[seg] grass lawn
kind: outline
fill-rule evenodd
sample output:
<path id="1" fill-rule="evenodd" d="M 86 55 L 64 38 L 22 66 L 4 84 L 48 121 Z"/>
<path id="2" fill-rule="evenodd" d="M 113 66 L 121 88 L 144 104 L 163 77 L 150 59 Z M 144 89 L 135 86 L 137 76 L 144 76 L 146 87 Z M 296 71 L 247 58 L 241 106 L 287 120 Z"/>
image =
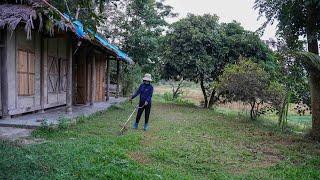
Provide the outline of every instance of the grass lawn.
<path id="1" fill-rule="evenodd" d="M 145 133 L 141 130 L 134 131 L 130 129 L 124 136 L 117 136 L 120 124 L 125 121 L 132 110 L 134 105 L 127 103 L 86 119 L 82 119 L 79 123 L 66 129 L 54 130 L 39 130 L 34 133 L 34 137 L 43 138 L 45 142 L 38 144 L 22 145 L 1 141 L 0 146 L 0 179 L 134 179 L 318 179 L 320 175 L 320 145 L 305 139 L 301 136 L 293 134 L 285 134 L 279 131 L 271 123 L 251 122 L 244 117 L 233 114 L 228 114 L 218 111 L 200 109 L 196 107 L 176 105 L 155 101 L 152 110 L 150 131 Z"/>

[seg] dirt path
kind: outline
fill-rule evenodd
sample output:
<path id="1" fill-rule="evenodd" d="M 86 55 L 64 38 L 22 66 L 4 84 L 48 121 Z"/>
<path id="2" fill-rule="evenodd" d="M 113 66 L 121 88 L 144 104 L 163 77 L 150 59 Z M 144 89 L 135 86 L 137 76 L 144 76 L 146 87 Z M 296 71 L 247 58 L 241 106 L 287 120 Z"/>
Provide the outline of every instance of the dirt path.
<path id="1" fill-rule="evenodd" d="M 30 136 L 33 130 L 29 129 L 14 128 L 10 127 L 0 127 L 0 139 L 8 140 L 13 141 Z"/>

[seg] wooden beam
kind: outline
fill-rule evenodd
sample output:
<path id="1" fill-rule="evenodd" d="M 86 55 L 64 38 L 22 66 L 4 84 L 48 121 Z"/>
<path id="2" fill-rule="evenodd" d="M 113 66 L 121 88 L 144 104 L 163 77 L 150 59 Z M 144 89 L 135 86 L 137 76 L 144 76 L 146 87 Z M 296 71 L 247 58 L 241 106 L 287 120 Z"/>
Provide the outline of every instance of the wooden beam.
<path id="1" fill-rule="evenodd" d="M 117 81 L 116 94 L 116 98 L 119 98 L 120 94 L 120 60 L 117 60 Z"/>
<path id="2" fill-rule="evenodd" d="M 9 90 L 8 85 L 9 81 L 8 76 L 8 71 L 7 66 L 8 68 L 8 63 L 9 59 L 7 57 L 8 53 L 15 53 L 15 48 L 12 49 L 8 49 L 14 47 L 15 46 L 10 46 L 9 47 L 9 43 L 13 43 L 15 42 L 10 39 L 10 34 L 7 29 L 6 33 L 5 31 L 4 34 L 6 47 L 2 48 L 1 67 L 1 96 L 2 114 L 2 119 L 10 119 L 9 110 L 9 104 L 8 99 L 9 97 L 8 92 Z"/>
<path id="3" fill-rule="evenodd" d="M 110 98 L 109 87 L 110 89 L 110 63 L 111 59 L 110 61 L 109 57 L 107 57 L 107 61 L 106 74 L 106 100 L 107 102 Z"/>
<path id="4" fill-rule="evenodd" d="M 45 99 L 45 80 L 45 67 L 46 63 L 45 62 L 47 54 L 46 48 L 46 45 L 44 45 L 46 40 L 44 39 L 42 35 L 40 35 L 40 68 L 40 97 L 41 113 L 44 113 Z"/>
<path id="5" fill-rule="evenodd" d="M 72 43 L 72 39 L 70 34 L 68 32 L 67 45 L 67 52 L 66 52 L 68 57 L 67 72 L 67 84 L 66 91 L 67 89 L 66 96 L 66 109 L 67 113 L 72 113 L 72 101 L 73 97 L 72 90 L 72 66 L 73 62 L 72 57 L 73 59 Z"/>
<path id="6" fill-rule="evenodd" d="M 93 105 L 95 100 L 95 92 L 96 92 L 95 88 L 96 84 L 95 79 L 96 74 L 95 59 L 95 55 L 92 56 L 91 69 L 91 84 L 90 82 L 91 88 L 90 88 L 91 90 L 90 105 Z"/>

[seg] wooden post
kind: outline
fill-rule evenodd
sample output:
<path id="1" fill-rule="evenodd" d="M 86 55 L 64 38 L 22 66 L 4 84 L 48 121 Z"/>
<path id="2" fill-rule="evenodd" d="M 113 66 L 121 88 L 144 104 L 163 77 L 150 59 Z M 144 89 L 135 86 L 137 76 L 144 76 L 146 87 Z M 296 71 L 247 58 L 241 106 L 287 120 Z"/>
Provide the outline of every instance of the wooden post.
<path id="1" fill-rule="evenodd" d="M 44 48 L 48 46 L 43 45 L 46 43 L 45 40 L 41 34 L 40 37 L 40 70 L 40 97 L 41 113 L 44 113 L 45 105 L 45 72 L 45 68 L 46 64 L 45 62 L 47 54 L 46 48 Z"/>
<path id="2" fill-rule="evenodd" d="M 68 113 L 72 113 L 72 101 L 73 97 L 72 92 L 72 60 L 73 56 L 72 45 L 72 39 L 70 34 L 68 34 L 67 43 L 67 54 L 68 58 L 67 71 L 67 84 L 66 91 L 67 89 L 66 96 L 66 112 Z"/>
<path id="3" fill-rule="evenodd" d="M 116 94 L 116 98 L 119 98 L 120 94 L 120 60 L 118 59 L 116 59 L 117 63 L 117 81 Z"/>
<path id="4" fill-rule="evenodd" d="M 95 85 L 96 87 L 95 78 L 95 74 L 96 76 L 95 69 L 96 71 L 95 62 L 95 55 L 92 56 L 91 69 L 91 84 L 90 82 L 91 88 L 90 87 L 91 91 L 90 105 L 93 105 L 95 100 Z"/>
<path id="5" fill-rule="evenodd" d="M 8 68 L 7 70 L 8 64 L 8 52 L 15 53 L 15 49 L 9 49 L 8 46 L 9 43 L 13 43 L 11 39 L 10 38 L 10 33 L 6 31 L 4 33 L 4 48 L 2 49 L 1 66 L 1 95 L 2 113 L 2 119 L 9 119 L 11 118 L 9 114 L 9 108 L 8 97 L 9 99 L 8 93 L 9 89 L 8 88 L 9 79 L 8 78 Z"/>
<path id="6" fill-rule="evenodd" d="M 110 98 L 109 87 L 110 89 L 110 59 L 111 58 L 107 57 L 107 61 L 106 74 L 106 100 L 107 102 Z"/>

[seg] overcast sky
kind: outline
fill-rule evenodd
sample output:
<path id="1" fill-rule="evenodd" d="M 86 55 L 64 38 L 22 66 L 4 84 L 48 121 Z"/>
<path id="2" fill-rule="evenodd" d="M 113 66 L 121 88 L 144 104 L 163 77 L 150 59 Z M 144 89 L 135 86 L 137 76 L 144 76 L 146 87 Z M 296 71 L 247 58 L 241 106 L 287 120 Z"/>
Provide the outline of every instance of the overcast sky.
<path id="1" fill-rule="evenodd" d="M 179 13 L 179 18 L 185 17 L 189 13 L 200 15 L 207 13 L 212 14 L 217 14 L 220 18 L 220 22 L 230 22 L 233 20 L 240 22 L 245 29 L 253 31 L 257 30 L 262 24 L 264 22 L 262 18 L 260 21 L 257 20 L 258 16 L 258 12 L 253 9 L 254 3 L 255 0 L 166 0 L 166 3 L 174 7 L 174 12 Z M 269 25 L 265 33 L 262 38 L 263 39 L 275 38 L 276 29 L 275 25 L 271 26 Z M 178 19 L 170 20 L 171 21 L 175 21 Z"/>

